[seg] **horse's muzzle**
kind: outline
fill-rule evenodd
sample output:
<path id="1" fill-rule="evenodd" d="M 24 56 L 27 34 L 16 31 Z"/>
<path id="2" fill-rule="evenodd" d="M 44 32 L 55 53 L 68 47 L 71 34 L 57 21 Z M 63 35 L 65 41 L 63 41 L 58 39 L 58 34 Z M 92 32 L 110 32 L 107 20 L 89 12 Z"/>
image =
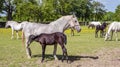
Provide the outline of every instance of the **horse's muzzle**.
<path id="1" fill-rule="evenodd" d="M 81 32 L 81 29 L 80 29 L 76 31 L 78 32 L 77 33 Z"/>
<path id="2" fill-rule="evenodd" d="M 5 26 L 6 29 L 11 27 L 9 26 Z"/>

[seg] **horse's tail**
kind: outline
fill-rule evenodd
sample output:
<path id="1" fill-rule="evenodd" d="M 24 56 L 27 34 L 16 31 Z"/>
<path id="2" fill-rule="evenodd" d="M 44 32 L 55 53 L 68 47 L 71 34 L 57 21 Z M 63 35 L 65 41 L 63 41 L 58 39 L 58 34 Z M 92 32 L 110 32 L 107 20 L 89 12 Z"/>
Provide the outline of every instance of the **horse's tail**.
<path id="1" fill-rule="evenodd" d="M 22 32 L 22 41 L 23 47 L 25 44 L 25 36 L 23 30 Z"/>
<path id="2" fill-rule="evenodd" d="M 65 46 L 67 43 L 67 37 L 68 36 L 64 35 L 65 39 L 64 37 Z"/>

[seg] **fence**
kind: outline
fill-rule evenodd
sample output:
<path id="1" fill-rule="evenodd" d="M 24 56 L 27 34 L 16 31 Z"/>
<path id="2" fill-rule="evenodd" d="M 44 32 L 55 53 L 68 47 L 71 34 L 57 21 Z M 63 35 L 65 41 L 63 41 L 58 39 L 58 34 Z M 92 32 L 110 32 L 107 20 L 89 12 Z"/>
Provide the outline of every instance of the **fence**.
<path id="1" fill-rule="evenodd" d="M 7 22 L 0 22 L 0 28 L 4 28 L 6 23 Z"/>

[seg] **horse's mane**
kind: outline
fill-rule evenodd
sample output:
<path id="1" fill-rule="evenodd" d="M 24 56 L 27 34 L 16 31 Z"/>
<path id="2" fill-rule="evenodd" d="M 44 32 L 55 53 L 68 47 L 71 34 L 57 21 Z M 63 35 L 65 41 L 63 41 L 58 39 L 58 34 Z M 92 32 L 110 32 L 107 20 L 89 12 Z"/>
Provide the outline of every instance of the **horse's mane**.
<path id="1" fill-rule="evenodd" d="M 120 31 L 120 22 L 114 22 L 109 25 L 108 33 L 110 33 L 112 31 Z"/>
<path id="2" fill-rule="evenodd" d="M 55 25 L 55 26 L 62 25 L 62 24 L 67 24 L 65 22 L 69 21 L 69 17 L 71 17 L 71 15 L 68 15 L 68 16 L 63 16 L 56 20 L 56 21 L 51 22 L 50 24 L 52 25 Z M 67 17 L 68 17 L 68 18 Z M 67 18 L 67 19 L 66 19 Z"/>

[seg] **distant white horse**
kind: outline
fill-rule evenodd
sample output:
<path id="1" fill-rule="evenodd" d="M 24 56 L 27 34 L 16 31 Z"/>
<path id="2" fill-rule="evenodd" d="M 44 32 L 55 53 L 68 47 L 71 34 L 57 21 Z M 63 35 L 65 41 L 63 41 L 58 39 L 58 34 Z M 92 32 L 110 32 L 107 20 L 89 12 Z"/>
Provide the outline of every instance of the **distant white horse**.
<path id="1" fill-rule="evenodd" d="M 21 31 L 23 26 L 26 22 L 20 23 L 15 22 L 17 21 L 7 21 L 5 27 L 6 28 L 11 27 L 12 31 L 12 34 L 11 39 L 15 38 L 14 37 L 14 31 L 16 31 L 17 38 L 18 40 L 19 36 L 18 31 Z"/>
<path id="2" fill-rule="evenodd" d="M 11 39 L 15 38 L 14 37 L 14 31 L 16 31 L 17 39 L 19 38 L 18 31 L 19 31 L 23 28 L 21 28 L 21 24 L 16 22 L 17 21 L 7 21 L 5 27 L 6 28 L 8 28 L 10 26 L 12 30 L 12 34 Z"/>
<path id="3" fill-rule="evenodd" d="M 24 41 L 24 35 L 25 37 L 26 43 L 25 41 L 26 47 L 26 52 L 28 56 L 28 58 L 31 58 L 31 50 L 29 46 L 29 44 L 27 44 L 28 40 L 30 35 L 36 35 L 34 36 L 39 35 L 42 33 L 50 33 L 59 32 L 63 32 L 67 29 L 72 27 L 76 30 L 78 31 L 76 32 L 80 32 L 81 30 L 79 23 L 76 16 L 74 15 L 66 15 L 68 16 L 63 16 L 55 21 L 54 21 L 49 24 L 45 24 L 33 23 L 29 23 L 25 25 L 24 24 L 23 31 L 23 43 Z M 57 47 L 58 46 L 54 45 L 54 50 L 53 54 L 55 59 L 57 59 L 56 54 Z"/>
<path id="4" fill-rule="evenodd" d="M 105 41 L 109 39 L 111 37 L 111 41 L 112 39 L 113 35 L 113 31 L 114 33 L 115 31 L 116 41 L 118 41 L 118 37 L 117 32 L 120 32 L 120 22 L 115 22 L 111 23 L 105 36 Z M 111 35 L 110 34 L 111 31 Z"/>
<path id="5" fill-rule="evenodd" d="M 97 21 L 93 21 L 89 23 L 88 28 L 92 27 L 92 29 L 96 27 L 97 25 L 101 25 L 101 23 Z"/>

